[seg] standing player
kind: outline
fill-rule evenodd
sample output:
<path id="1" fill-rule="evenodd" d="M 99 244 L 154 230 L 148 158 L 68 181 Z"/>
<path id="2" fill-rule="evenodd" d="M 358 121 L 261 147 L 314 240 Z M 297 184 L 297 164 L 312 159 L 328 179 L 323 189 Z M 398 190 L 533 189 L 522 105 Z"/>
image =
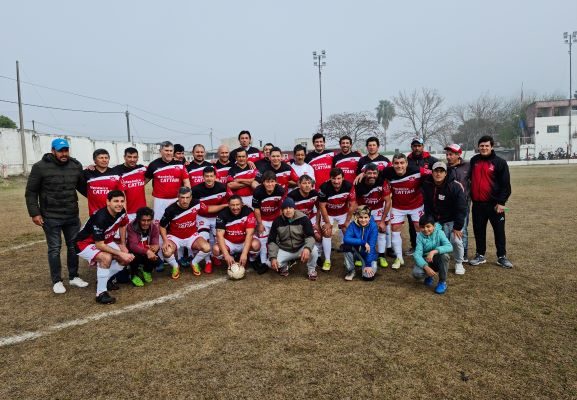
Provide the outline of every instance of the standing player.
<path id="1" fill-rule="evenodd" d="M 325 148 L 325 137 L 320 133 L 316 133 L 312 138 L 314 149 L 305 156 L 305 162 L 309 164 L 315 171 L 315 189 L 319 189 L 322 184 L 330 179 L 330 172 L 333 164 L 334 152 L 330 151 Z"/>
<path id="2" fill-rule="evenodd" d="M 152 194 L 154 202 L 155 221 L 159 221 L 162 217 L 166 208 L 177 200 L 179 188 L 183 186 L 190 187 L 188 174 L 184 165 L 180 162 L 174 159 L 174 148 L 172 142 L 167 141 L 160 143 L 160 157 L 150 163 L 145 174 L 147 182 L 152 179 L 153 183 L 153 190 Z"/>
<path id="3" fill-rule="evenodd" d="M 228 180 L 228 172 L 230 168 L 234 165 L 234 161 L 231 161 L 229 157 L 229 150 L 228 146 L 224 145 L 220 145 L 217 150 L 218 156 L 218 160 L 214 164 L 215 169 L 216 167 L 217 173 L 217 180 L 222 183 L 226 185 Z"/>
<path id="4" fill-rule="evenodd" d="M 295 171 L 286 163 L 282 162 L 282 153 L 279 147 L 273 147 L 270 152 L 270 164 L 265 167 L 264 171 L 260 172 L 257 176 L 257 182 L 262 183 L 262 173 L 266 171 L 272 171 L 276 176 L 277 183 L 283 187 L 287 191 L 289 187 L 295 187 L 298 181 L 298 177 Z"/>
<path id="5" fill-rule="evenodd" d="M 97 265 L 97 278 L 96 301 L 101 304 L 110 304 L 115 302 L 115 298 L 108 294 L 107 285 L 109 278 L 120 271 L 134 259 L 134 255 L 127 250 L 126 243 L 126 227 L 128 220 L 124 207 L 125 201 L 124 192 L 117 190 L 113 190 L 108 193 L 106 206 L 93 214 L 78 234 L 75 240 L 75 245 L 79 256 L 86 260 L 92 265 Z M 120 229 L 120 245 L 114 242 L 115 233 Z"/>
<path id="6" fill-rule="evenodd" d="M 104 149 L 98 149 L 93 152 L 94 169 L 85 169 L 83 172 L 85 186 L 80 189 L 81 193 L 88 198 L 89 215 L 93 215 L 97 211 L 102 208 L 106 207 L 107 200 L 107 196 L 110 191 L 120 189 L 120 178 L 115 169 L 109 167 L 110 157 L 108 151 Z"/>
<path id="7" fill-rule="evenodd" d="M 315 172 L 311 165 L 305 162 L 306 154 L 306 148 L 299 144 L 294 147 L 293 151 L 294 159 L 291 165 L 296 174 L 299 178 L 304 175 L 307 175 L 311 177 L 314 182 L 315 180 Z"/>
<path id="8" fill-rule="evenodd" d="M 146 179 L 145 175 L 146 171 L 146 167 L 138 163 L 139 157 L 138 150 L 133 147 L 127 147 L 124 152 L 124 163 L 117 165 L 114 169 L 120 180 L 120 188 L 124 191 L 126 198 L 126 202 L 125 207 L 129 221 L 133 221 L 136 216 L 137 210 L 147 206 L 146 201 L 145 189 Z"/>
<path id="9" fill-rule="evenodd" d="M 269 170 L 264 172 L 261 185 L 257 186 L 253 193 L 252 204 L 257 224 L 257 237 L 261 244 L 260 251 L 261 263 L 267 263 L 267 244 L 269 232 L 273 222 L 280 214 L 280 208 L 286 193 L 285 189 L 281 185 L 277 183 L 277 176 Z"/>
<path id="10" fill-rule="evenodd" d="M 192 198 L 191 189 L 187 187 L 180 187 L 178 194 L 178 198 L 176 202 L 167 207 L 160 222 L 160 235 L 163 241 L 161 249 L 165 260 L 172 268 L 172 279 L 179 279 L 180 275 L 180 269 L 175 257 L 178 251 L 185 248 L 197 252 L 191 263 L 192 271 L 195 276 L 200 276 L 201 274 L 199 263 L 204 260 L 206 263 L 210 263 L 209 255 L 210 251 L 210 245 L 203 237 L 198 234 L 196 218 L 201 206 L 198 200 Z"/>
<path id="11" fill-rule="evenodd" d="M 181 144 L 174 144 L 174 159 L 179 162 L 186 165 L 187 161 L 185 157 L 185 150 L 183 145 Z"/>
<path id="12" fill-rule="evenodd" d="M 382 171 L 385 167 L 391 166 L 390 160 L 386 157 L 378 153 L 379 152 L 380 143 L 378 137 L 371 137 L 366 140 L 367 155 L 360 158 L 358 163 L 356 172 L 359 174 L 364 171 L 364 166 L 370 163 L 376 164 L 378 171 Z"/>
<path id="13" fill-rule="evenodd" d="M 212 164 L 204 159 L 206 154 L 205 147 L 201 144 L 194 144 L 192 151 L 193 155 L 193 159 L 186 167 L 188 174 L 191 188 L 197 185 L 203 181 L 203 171 L 205 167 L 212 166 Z"/>
<path id="14" fill-rule="evenodd" d="M 247 153 L 245 149 L 241 149 L 236 151 L 236 165 L 233 165 L 229 170 L 227 185 L 232 191 L 235 194 L 241 197 L 244 204 L 250 207 L 252 206 L 252 200 L 253 190 L 258 184 L 255 179 L 258 171 L 255 169 L 251 169 L 247 162 Z"/>
<path id="15" fill-rule="evenodd" d="M 256 168 L 258 169 L 260 173 L 263 173 L 270 165 L 270 155 L 271 149 L 275 146 L 271 143 L 266 143 L 263 147 L 262 152 L 263 158 L 259 160 L 258 160 L 254 163 Z"/>
<path id="16" fill-rule="evenodd" d="M 354 181 L 356 176 L 358 163 L 362 155 L 357 151 L 352 151 L 352 139 L 346 135 L 340 138 L 339 143 L 341 150 L 342 151 L 334 156 L 332 167 L 340 168 L 343 172 L 345 180 L 352 184 Z"/>
<path id="17" fill-rule="evenodd" d="M 319 192 L 319 203 L 320 219 L 319 223 L 322 228 L 322 246 L 325 259 L 322 268 L 323 271 L 329 271 L 331 267 L 331 255 L 332 241 L 331 243 L 333 225 L 335 221 L 338 223 L 340 242 L 342 243 L 342 237 L 351 219 L 351 212 L 355 206 L 355 193 L 354 188 L 350 182 L 344 180 L 344 176 L 343 171 L 339 168 L 333 168 L 330 172 L 330 181 L 326 182 L 322 184 Z"/>
<path id="18" fill-rule="evenodd" d="M 254 163 L 259 160 L 263 157 L 262 153 L 255 147 L 251 146 L 251 142 L 252 138 L 250 132 L 246 130 L 242 130 L 238 135 L 238 139 L 240 146 L 236 149 L 232 150 L 230 153 L 230 160 L 236 160 L 236 155 L 238 151 L 244 149 L 247 155 L 247 162 Z"/>

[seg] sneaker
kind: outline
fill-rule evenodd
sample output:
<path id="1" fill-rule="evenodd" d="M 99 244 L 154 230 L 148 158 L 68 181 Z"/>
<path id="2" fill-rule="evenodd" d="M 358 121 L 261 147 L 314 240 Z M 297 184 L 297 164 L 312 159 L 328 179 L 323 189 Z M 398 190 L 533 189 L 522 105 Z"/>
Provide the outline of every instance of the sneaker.
<path id="1" fill-rule="evenodd" d="M 425 286 L 430 287 L 432 287 L 434 282 L 434 278 L 432 277 L 426 277 L 423 282 Z"/>
<path id="2" fill-rule="evenodd" d="M 156 268 L 156 272 L 160 273 L 164 271 L 165 267 L 164 263 L 160 263 Z"/>
<path id="3" fill-rule="evenodd" d="M 412 247 L 410 248 L 403 253 L 406 256 L 412 256 L 414 253 L 414 248 Z"/>
<path id="4" fill-rule="evenodd" d="M 404 260 L 400 258 L 396 258 L 391 267 L 393 269 L 398 270 L 403 264 L 404 266 Z"/>
<path id="5" fill-rule="evenodd" d="M 396 257 L 396 255 L 393 249 L 391 248 L 387 248 L 385 254 L 387 257 L 394 258 Z"/>
<path id="6" fill-rule="evenodd" d="M 199 265 L 195 263 L 192 263 L 191 266 L 192 271 L 193 275 L 198 276 L 202 275 L 201 274 L 201 270 Z"/>
<path id="7" fill-rule="evenodd" d="M 109 279 L 107 283 L 107 290 L 110 291 L 119 290 L 120 288 L 116 279 L 114 277 L 110 279 Z"/>
<path id="8" fill-rule="evenodd" d="M 322 266 L 322 270 L 325 271 L 330 271 L 331 267 L 331 263 L 330 260 L 325 260 Z"/>
<path id="9" fill-rule="evenodd" d="M 96 297 L 96 302 L 102 304 L 111 304 L 115 303 L 116 299 L 114 297 L 110 296 L 108 292 L 106 291 L 105 291 L 101 293 Z"/>
<path id="10" fill-rule="evenodd" d="M 141 270 L 142 277 L 145 283 L 151 283 L 152 281 L 152 274 L 150 272 L 142 271 Z"/>
<path id="11" fill-rule="evenodd" d="M 469 263 L 471 266 L 475 266 L 486 263 L 486 260 L 484 256 L 479 254 L 476 254 L 475 258 L 471 259 L 469 262 Z"/>
<path id="12" fill-rule="evenodd" d="M 316 281 L 318 276 L 317 275 L 316 269 L 315 271 L 310 272 L 308 275 L 308 279 L 312 281 Z"/>
<path id="13" fill-rule="evenodd" d="M 345 275 L 344 279 L 347 281 L 352 281 L 355 275 L 355 271 L 353 270 L 349 272 Z"/>
<path id="14" fill-rule="evenodd" d="M 463 257 L 463 258 L 462 262 L 465 263 L 469 263 L 469 260 L 467 255 L 465 254 Z"/>
<path id="15" fill-rule="evenodd" d="M 379 257 L 378 260 L 379 266 L 383 268 L 387 268 L 389 264 L 388 264 L 387 260 L 383 257 Z"/>
<path id="16" fill-rule="evenodd" d="M 513 267 L 513 264 L 508 260 L 506 256 L 503 256 L 498 258 L 497 264 L 504 268 L 509 269 Z"/>
<path id="17" fill-rule="evenodd" d="M 362 267 L 363 265 L 362 261 L 356 260 L 354 263 L 355 266 L 358 267 Z"/>
<path id="18" fill-rule="evenodd" d="M 458 275 L 464 275 L 465 273 L 465 269 L 462 263 L 459 263 L 455 265 L 455 274 Z"/>
<path id="19" fill-rule="evenodd" d="M 284 265 L 279 267 L 279 275 L 285 277 L 289 275 L 289 269 L 287 265 Z"/>
<path id="20" fill-rule="evenodd" d="M 73 279 L 69 280 L 69 284 L 76 287 L 83 288 L 88 286 L 88 282 L 85 281 L 78 277 L 74 277 Z"/>
<path id="21" fill-rule="evenodd" d="M 435 289 L 435 293 L 438 294 L 443 294 L 446 292 L 447 288 L 447 283 L 445 282 L 439 282 L 436 288 Z"/>
<path id="22" fill-rule="evenodd" d="M 261 275 L 267 272 L 268 272 L 269 268 L 267 264 L 261 263 L 260 261 L 256 260 L 254 260 L 254 261 L 250 263 L 255 271 L 257 272 L 257 274 Z"/>
<path id="23" fill-rule="evenodd" d="M 66 291 L 66 289 L 61 280 L 53 285 L 53 292 L 56 294 L 64 294 Z"/>
<path id="24" fill-rule="evenodd" d="M 132 284 L 136 287 L 143 287 L 144 285 L 144 283 L 140 277 L 136 275 L 134 275 L 131 279 Z"/>
<path id="25" fill-rule="evenodd" d="M 177 266 L 173 267 L 172 268 L 171 277 L 174 281 L 175 280 L 179 279 L 180 275 L 180 268 Z"/>
<path id="26" fill-rule="evenodd" d="M 211 262 L 206 262 L 205 265 L 204 269 L 204 273 L 208 274 L 212 274 L 213 271 L 212 264 Z"/>

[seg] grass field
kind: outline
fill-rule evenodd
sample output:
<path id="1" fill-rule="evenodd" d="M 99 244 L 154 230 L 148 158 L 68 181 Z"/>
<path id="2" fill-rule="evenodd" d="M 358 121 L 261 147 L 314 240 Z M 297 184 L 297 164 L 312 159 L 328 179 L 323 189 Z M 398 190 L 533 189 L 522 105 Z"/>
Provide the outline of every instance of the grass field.
<path id="1" fill-rule="evenodd" d="M 333 270 L 315 282 L 306 281 L 303 265 L 286 278 L 270 273 L 260 276 L 253 274 L 238 282 L 227 281 L 223 270 L 196 279 L 188 270 L 176 283 L 163 274 L 156 274 L 154 283 L 142 289 L 125 286 L 116 294 L 117 304 L 105 307 L 94 303 L 95 271 L 81 264 L 80 276 L 91 283 L 87 289 L 72 288 L 64 295 L 52 294 L 44 242 L 13 251 L 8 248 L 44 239 L 41 230 L 33 225 L 25 212 L 22 181 L 0 182 L 0 199 L 3 217 L 0 221 L 0 340 L 36 331 L 37 338 L 0 347 L 0 399 L 156 398 L 241 399 L 337 399 L 384 398 L 413 399 L 439 398 L 462 399 L 577 399 L 577 276 L 575 269 L 577 234 L 577 166 L 512 167 L 513 192 L 507 216 L 508 253 L 515 266 L 511 271 L 497 267 L 491 233 L 488 237 L 488 264 L 468 268 L 464 276 L 449 275 L 447 295 L 439 296 L 410 278 L 411 260 L 399 271 L 381 269 L 375 282 L 344 282 L 341 262 L 333 263 Z M 474 238 L 470 237 L 470 253 L 474 251 Z M 155 306 L 145 302 L 160 299 Z M 160 298 L 173 293 L 174 299 Z"/>

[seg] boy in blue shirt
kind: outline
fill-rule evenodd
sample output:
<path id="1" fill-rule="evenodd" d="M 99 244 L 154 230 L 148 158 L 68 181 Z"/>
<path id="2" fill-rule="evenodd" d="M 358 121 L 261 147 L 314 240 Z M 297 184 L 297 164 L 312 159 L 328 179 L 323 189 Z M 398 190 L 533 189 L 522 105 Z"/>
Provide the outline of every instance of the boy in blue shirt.
<path id="1" fill-rule="evenodd" d="M 375 275 L 377 268 L 376 260 L 378 255 L 376 250 L 376 246 L 378 234 L 378 228 L 376 223 L 372 218 L 370 208 L 364 205 L 358 207 L 354 213 L 353 220 L 349 225 L 345 233 L 343 241 L 344 258 L 346 273 L 345 280 L 350 281 L 355 277 L 355 266 L 358 262 L 362 267 L 362 276 L 364 280 L 374 280 Z"/>

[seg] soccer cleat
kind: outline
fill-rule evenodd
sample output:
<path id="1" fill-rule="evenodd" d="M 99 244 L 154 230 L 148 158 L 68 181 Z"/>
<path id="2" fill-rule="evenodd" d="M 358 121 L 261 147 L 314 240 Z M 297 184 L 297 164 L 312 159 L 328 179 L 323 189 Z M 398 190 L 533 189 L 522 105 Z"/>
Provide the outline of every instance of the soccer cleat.
<path id="1" fill-rule="evenodd" d="M 192 272 L 194 276 L 199 276 L 201 275 L 201 271 L 200 266 L 196 263 L 192 263 L 191 266 Z"/>
<path id="2" fill-rule="evenodd" d="M 455 266 L 455 274 L 458 275 L 464 275 L 465 273 L 465 269 L 462 263 L 457 263 Z"/>
<path id="3" fill-rule="evenodd" d="M 423 282 L 425 286 L 430 287 L 432 287 L 434 282 L 434 278 L 432 277 L 426 277 Z"/>
<path id="4" fill-rule="evenodd" d="M 110 296 L 108 292 L 106 291 L 105 291 L 101 293 L 96 297 L 96 302 L 102 304 L 111 304 L 115 303 L 116 299 L 114 297 Z"/>
<path id="5" fill-rule="evenodd" d="M 486 263 L 486 259 L 485 259 L 484 255 L 476 254 L 474 258 L 469 261 L 469 263 L 471 266 L 475 266 Z"/>
<path id="6" fill-rule="evenodd" d="M 69 284 L 76 287 L 83 288 L 88 286 L 88 282 L 87 282 L 83 280 L 79 277 L 74 277 L 73 279 L 69 280 Z"/>
<path id="7" fill-rule="evenodd" d="M 308 274 L 308 279 L 312 281 L 316 281 L 317 279 L 317 272 L 315 271 L 313 271 Z"/>
<path id="8" fill-rule="evenodd" d="M 211 263 L 215 266 L 221 266 L 222 264 L 222 260 L 220 258 L 216 257 L 212 256 L 214 257 L 211 257 Z"/>
<path id="9" fill-rule="evenodd" d="M 378 260 L 379 266 L 383 268 L 387 268 L 389 264 L 388 263 L 385 257 L 379 257 Z"/>
<path id="10" fill-rule="evenodd" d="M 355 266 L 358 267 L 362 267 L 363 265 L 362 261 L 358 260 L 357 259 L 354 263 Z"/>
<path id="11" fill-rule="evenodd" d="M 143 287 L 144 285 L 144 283 L 140 277 L 136 275 L 134 275 L 131 279 L 132 284 L 136 287 Z"/>
<path id="12" fill-rule="evenodd" d="M 435 289 L 435 293 L 438 294 L 443 294 L 446 292 L 447 288 L 447 283 L 445 282 L 439 282 L 436 288 Z"/>
<path id="13" fill-rule="evenodd" d="M 325 271 L 330 271 L 331 267 L 331 263 L 330 260 L 325 260 L 322 266 L 322 270 Z"/>
<path id="14" fill-rule="evenodd" d="M 396 257 L 396 255 L 393 249 L 389 247 L 388 249 L 387 247 L 385 254 L 387 257 L 394 258 Z"/>
<path id="15" fill-rule="evenodd" d="M 396 258 L 391 267 L 393 269 L 398 270 L 403 264 L 404 266 L 404 260 L 400 258 Z"/>
<path id="16" fill-rule="evenodd" d="M 414 248 L 410 247 L 412 248 L 410 248 L 403 253 L 406 256 L 412 256 L 414 253 Z"/>
<path id="17" fill-rule="evenodd" d="M 111 277 L 107 282 L 107 289 L 108 291 L 119 290 L 120 288 L 117 281 L 115 277 Z"/>
<path id="18" fill-rule="evenodd" d="M 53 292 L 56 294 L 64 294 L 66 291 L 66 289 L 63 284 L 61 280 L 53 285 Z"/>
<path id="19" fill-rule="evenodd" d="M 159 263 L 156 268 L 156 272 L 160 273 L 164 271 L 165 267 L 164 263 Z"/>
<path id="20" fill-rule="evenodd" d="M 142 271 L 141 270 L 142 277 L 145 283 L 151 283 L 152 281 L 152 274 L 150 272 Z"/>
<path id="21" fill-rule="evenodd" d="M 497 264 L 504 268 L 509 269 L 513 267 L 513 264 L 508 260 L 506 256 L 502 256 L 498 258 Z"/>
<path id="22" fill-rule="evenodd" d="M 355 271 L 353 270 L 349 272 L 345 275 L 344 279 L 347 281 L 352 281 L 355 275 Z"/>
<path id="23" fill-rule="evenodd" d="M 204 273 L 208 274 L 212 274 L 213 270 L 212 263 L 210 262 L 206 262 L 205 265 L 204 269 Z"/>
<path id="24" fill-rule="evenodd" d="M 180 268 L 177 266 L 173 267 L 172 266 L 172 270 L 171 277 L 174 281 L 175 280 L 179 279 L 180 275 Z"/>

